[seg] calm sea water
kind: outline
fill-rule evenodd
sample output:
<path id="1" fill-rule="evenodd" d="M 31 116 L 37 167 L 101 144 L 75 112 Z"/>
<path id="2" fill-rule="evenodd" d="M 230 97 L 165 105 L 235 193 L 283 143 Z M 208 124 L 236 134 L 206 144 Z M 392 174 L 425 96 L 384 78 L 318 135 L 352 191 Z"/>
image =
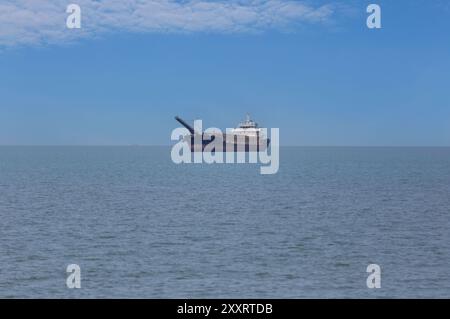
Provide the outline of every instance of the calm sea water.
<path id="1" fill-rule="evenodd" d="M 259 165 L 176 165 L 171 162 L 169 147 L 0 147 L 0 297 L 88 297 L 188 298 L 201 297 L 270 298 L 337 297 L 450 297 L 450 148 L 281 148 L 280 171 L 275 175 L 259 175 Z M 66 266 L 73 263 L 81 266 L 81 289 L 67 289 L 66 284 Z M 368 289 L 366 268 L 371 262 L 381 265 L 381 289 Z"/>

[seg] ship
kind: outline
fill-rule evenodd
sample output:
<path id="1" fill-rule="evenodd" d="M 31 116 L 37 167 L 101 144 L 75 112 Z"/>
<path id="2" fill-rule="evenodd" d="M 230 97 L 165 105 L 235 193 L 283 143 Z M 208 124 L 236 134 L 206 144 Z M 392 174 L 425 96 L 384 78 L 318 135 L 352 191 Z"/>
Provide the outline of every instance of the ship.
<path id="1" fill-rule="evenodd" d="M 243 122 L 239 123 L 237 127 L 232 129 L 227 133 L 218 132 L 212 133 L 200 132 L 196 132 L 192 126 L 176 115 L 175 119 L 188 130 L 190 134 L 184 136 L 183 140 L 188 143 L 192 152 L 200 151 L 204 151 L 206 146 L 214 141 L 216 146 L 222 144 L 222 152 L 254 152 L 265 151 L 268 147 L 270 143 L 270 139 L 265 136 L 263 129 L 259 127 L 257 123 L 251 119 L 247 113 L 246 119 Z M 216 151 L 214 148 L 212 151 Z"/>

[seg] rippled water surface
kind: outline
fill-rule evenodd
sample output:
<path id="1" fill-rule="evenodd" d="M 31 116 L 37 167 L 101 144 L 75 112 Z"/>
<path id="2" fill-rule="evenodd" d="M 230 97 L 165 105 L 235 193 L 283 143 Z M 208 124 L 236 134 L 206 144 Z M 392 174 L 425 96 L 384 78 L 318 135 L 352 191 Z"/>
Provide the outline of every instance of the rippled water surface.
<path id="1" fill-rule="evenodd" d="M 267 298 L 340 297 L 450 297 L 450 148 L 281 148 L 280 171 L 275 175 L 259 175 L 259 165 L 176 165 L 171 162 L 169 147 L 0 147 L 0 297 L 136 297 L 140 298 L 249 297 Z M 382 272 L 382 289 L 368 289 L 366 268 L 369 263 L 380 264 Z M 81 266 L 81 289 L 67 289 L 66 284 L 66 265 L 74 263 Z"/>

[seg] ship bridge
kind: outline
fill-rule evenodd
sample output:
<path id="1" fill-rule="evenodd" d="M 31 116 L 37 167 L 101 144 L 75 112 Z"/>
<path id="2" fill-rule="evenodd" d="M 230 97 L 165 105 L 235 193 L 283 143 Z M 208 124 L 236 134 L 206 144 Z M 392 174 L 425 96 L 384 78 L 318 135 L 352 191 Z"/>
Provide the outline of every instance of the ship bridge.
<path id="1" fill-rule="evenodd" d="M 232 134 L 236 135 L 257 136 L 260 134 L 261 130 L 258 126 L 258 124 L 252 120 L 251 119 L 249 115 L 247 114 L 246 120 L 240 123 L 237 128 L 232 129 Z"/>

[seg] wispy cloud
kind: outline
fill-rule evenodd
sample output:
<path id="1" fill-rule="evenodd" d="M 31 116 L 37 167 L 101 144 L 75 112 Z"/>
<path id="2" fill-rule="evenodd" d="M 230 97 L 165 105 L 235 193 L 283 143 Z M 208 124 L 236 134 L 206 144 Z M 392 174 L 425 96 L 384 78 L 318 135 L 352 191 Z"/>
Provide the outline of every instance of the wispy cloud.
<path id="1" fill-rule="evenodd" d="M 322 23 L 332 18 L 335 8 L 331 5 L 314 5 L 310 2 L 289 0 L 186 0 L 182 1 L 164 0 L 57 0 L 50 1 L 43 0 L 3 0 L 0 4 L 0 46 L 6 47 L 20 45 L 37 45 L 41 44 L 66 42 L 82 37 L 94 36 L 118 30 L 129 32 L 210 32 L 226 33 L 251 32 L 264 30 L 285 28 L 302 23 Z M 67 16 L 66 7 L 70 3 L 76 3 L 82 8 L 82 29 L 76 30 L 68 30 L 65 25 Z"/>

